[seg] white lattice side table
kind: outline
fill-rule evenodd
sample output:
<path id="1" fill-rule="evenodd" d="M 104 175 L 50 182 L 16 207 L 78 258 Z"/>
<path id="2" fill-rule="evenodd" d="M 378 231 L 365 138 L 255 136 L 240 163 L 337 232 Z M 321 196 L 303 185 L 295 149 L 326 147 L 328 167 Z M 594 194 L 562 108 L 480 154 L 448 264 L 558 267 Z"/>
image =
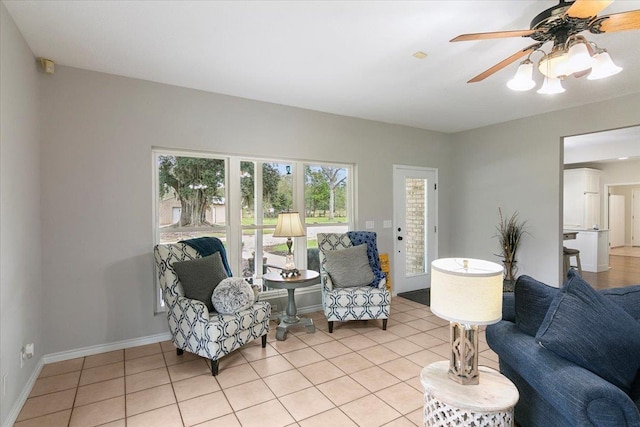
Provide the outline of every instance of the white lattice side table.
<path id="1" fill-rule="evenodd" d="M 425 390 L 424 421 L 425 427 L 439 426 L 510 427 L 514 425 L 513 409 L 519 398 L 518 390 L 510 380 L 495 370 L 484 366 L 479 367 L 480 376 L 478 385 L 462 385 L 448 378 L 449 361 L 439 361 L 424 368 L 421 373 L 421 382 Z"/>

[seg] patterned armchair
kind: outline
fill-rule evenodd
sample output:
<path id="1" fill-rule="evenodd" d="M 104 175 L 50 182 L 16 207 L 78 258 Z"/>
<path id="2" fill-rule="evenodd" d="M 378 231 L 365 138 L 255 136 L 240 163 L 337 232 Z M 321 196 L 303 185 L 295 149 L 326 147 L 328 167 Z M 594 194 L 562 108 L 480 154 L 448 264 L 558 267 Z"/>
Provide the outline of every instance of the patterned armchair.
<path id="1" fill-rule="evenodd" d="M 382 319 L 382 329 L 386 331 L 387 321 L 389 316 L 391 295 L 387 288 L 385 279 L 380 280 L 377 287 L 367 286 L 340 288 L 334 287 L 329 272 L 325 269 L 326 261 L 325 252 L 345 249 L 353 246 L 348 234 L 338 233 L 317 233 L 317 239 L 318 243 L 322 286 L 322 303 L 324 312 L 328 321 L 329 333 L 333 333 L 333 321 Z"/>
<path id="2" fill-rule="evenodd" d="M 174 346 L 176 346 L 178 355 L 182 354 L 184 350 L 210 359 L 212 376 L 218 374 L 218 362 L 220 358 L 258 337 L 262 337 L 262 347 L 266 347 L 266 340 L 269 329 L 269 320 L 271 309 L 269 302 L 256 302 L 251 308 L 232 314 L 209 313 L 205 303 L 185 297 L 183 288 L 173 268 L 173 263 L 200 258 L 199 252 L 184 243 L 155 245 L 154 252 L 159 280 L 162 288 L 164 301 L 166 305 L 169 328 Z"/>

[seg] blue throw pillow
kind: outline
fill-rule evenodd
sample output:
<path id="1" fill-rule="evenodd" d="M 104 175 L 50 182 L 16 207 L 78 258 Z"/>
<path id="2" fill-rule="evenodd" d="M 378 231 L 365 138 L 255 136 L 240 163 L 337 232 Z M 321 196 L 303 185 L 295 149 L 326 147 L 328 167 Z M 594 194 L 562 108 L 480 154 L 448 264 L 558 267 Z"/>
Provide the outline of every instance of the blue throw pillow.
<path id="1" fill-rule="evenodd" d="M 386 278 L 386 275 L 382 272 L 379 259 L 379 255 L 377 247 L 377 235 L 375 232 L 357 231 L 347 231 L 347 235 L 354 246 L 365 244 L 367 245 L 367 254 L 370 266 L 374 276 L 374 280 L 368 285 L 374 287 L 378 287 L 380 281 Z"/>
<path id="2" fill-rule="evenodd" d="M 549 286 L 526 275 L 518 276 L 514 291 L 515 307 L 515 322 L 518 328 L 523 332 L 531 336 L 535 336 L 546 315 L 550 305 L 559 290 L 557 288 Z"/>
<path id="3" fill-rule="evenodd" d="M 628 393 L 640 366 L 640 324 L 624 310 L 596 291 L 577 274 L 570 272 L 570 278 L 554 299 L 542 324 L 535 338 L 540 345 L 560 356 L 589 370 Z"/>

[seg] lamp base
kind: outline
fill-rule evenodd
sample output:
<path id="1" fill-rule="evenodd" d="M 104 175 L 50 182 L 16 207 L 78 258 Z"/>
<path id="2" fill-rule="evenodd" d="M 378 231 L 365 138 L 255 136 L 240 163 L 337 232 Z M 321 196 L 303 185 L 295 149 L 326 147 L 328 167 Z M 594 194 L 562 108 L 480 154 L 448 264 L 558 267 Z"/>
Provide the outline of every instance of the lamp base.
<path id="1" fill-rule="evenodd" d="M 290 278 L 300 276 L 300 273 L 298 269 L 294 268 L 292 269 L 285 269 L 281 270 L 280 275 L 284 278 Z"/>
<path id="2" fill-rule="evenodd" d="M 478 325 L 465 325 L 458 323 L 450 322 L 450 342 L 451 346 L 450 363 L 448 374 L 449 378 L 463 385 L 475 385 L 479 384 L 478 360 Z"/>

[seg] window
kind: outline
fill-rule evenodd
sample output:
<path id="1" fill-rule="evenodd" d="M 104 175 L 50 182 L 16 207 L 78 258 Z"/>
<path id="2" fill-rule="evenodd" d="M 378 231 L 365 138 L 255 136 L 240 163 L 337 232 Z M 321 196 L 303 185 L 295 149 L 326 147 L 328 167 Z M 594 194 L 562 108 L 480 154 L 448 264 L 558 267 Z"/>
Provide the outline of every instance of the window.
<path id="1" fill-rule="evenodd" d="M 307 232 L 307 237 L 294 238 L 294 252 L 296 265 L 300 268 L 319 270 L 317 243 L 317 232 L 345 232 L 353 227 L 353 165 L 310 163 L 295 161 L 252 158 L 162 150 L 153 150 L 154 172 L 154 207 L 155 243 L 172 243 L 196 237 L 215 236 L 223 240 L 231 268 L 234 273 L 260 282 L 265 271 L 283 266 L 286 249 L 285 239 L 272 237 L 279 212 L 287 210 L 299 211 Z M 156 287 L 157 311 L 164 310 L 160 289 Z"/>
<path id="2" fill-rule="evenodd" d="M 304 195 L 305 211 L 304 220 L 307 233 L 307 268 L 312 270 L 319 271 L 319 260 L 317 238 L 317 232 L 332 233 L 343 233 L 349 230 L 353 222 L 351 204 L 352 186 L 350 176 L 350 167 L 335 165 L 304 164 Z"/>

